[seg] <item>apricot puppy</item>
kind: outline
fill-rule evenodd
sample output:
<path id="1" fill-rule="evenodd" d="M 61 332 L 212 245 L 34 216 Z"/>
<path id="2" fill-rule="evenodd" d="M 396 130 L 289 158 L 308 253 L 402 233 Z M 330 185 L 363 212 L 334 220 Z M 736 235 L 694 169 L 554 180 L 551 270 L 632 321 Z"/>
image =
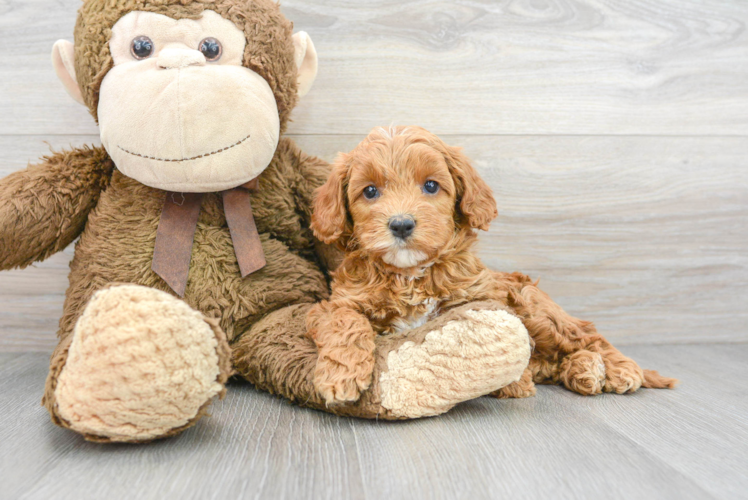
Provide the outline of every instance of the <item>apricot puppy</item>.
<path id="1" fill-rule="evenodd" d="M 350 153 L 338 156 L 328 182 L 317 190 L 311 226 L 318 238 L 327 243 L 336 242 L 347 251 L 343 262 L 334 273 L 330 300 L 316 304 L 307 317 L 308 333 L 316 343 L 319 355 L 314 377 L 315 388 L 330 405 L 354 401 L 370 386 L 374 367 L 375 335 L 390 334 L 419 326 L 448 309 L 475 301 L 490 300 L 503 302 L 521 318 L 536 345 L 530 364 L 522 379 L 494 394 L 499 397 L 522 397 L 534 395 L 534 383 L 559 383 L 582 394 L 633 392 L 640 387 L 672 387 L 676 381 L 642 369 L 607 342 L 590 323 L 569 316 L 525 276 L 518 273 L 507 274 L 490 271 L 471 250 L 477 239 L 475 229 L 486 230 L 497 214 L 496 202 L 490 189 L 461 152 L 420 127 L 377 128 Z"/>

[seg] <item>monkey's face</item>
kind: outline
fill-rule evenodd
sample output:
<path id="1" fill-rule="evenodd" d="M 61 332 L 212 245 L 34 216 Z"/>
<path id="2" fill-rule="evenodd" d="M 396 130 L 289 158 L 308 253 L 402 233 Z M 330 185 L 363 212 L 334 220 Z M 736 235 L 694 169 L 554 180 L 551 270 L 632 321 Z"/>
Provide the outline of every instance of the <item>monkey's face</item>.
<path id="1" fill-rule="evenodd" d="M 101 83 L 98 112 L 102 143 L 122 173 L 152 187 L 173 191 L 196 192 L 217 191 L 232 188 L 251 180 L 262 172 L 272 159 L 279 140 L 279 114 L 272 91 L 265 80 L 242 64 L 246 41 L 243 32 L 232 23 L 213 11 L 205 11 L 201 19 L 175 20 L 163 15 L 147 12 L 130 12 L 114 25 L 109 45 L 114 65 Z"/>
<path id="2" fill-rule="evenodd" d="M 297 92 L 296 84 L 279 94 L 277 74 L 268 73 L 267 54 L 259 53 L 256 40 L 248 49 L 249 35 L 230 20 L 211 10 L 203 10 L 200 16 L 175 18 L 157 12 L 135 11 L 125 14 L 113 24 L 108 42 L 111 64 L 102 79 L 94 106 L 100 127 L 102 144 L 122 173 L 154 188 L 180 192 L 210 192 L 234 188 L 255 178 L 268 166 L 277 148 L 281 129 L 288 112 L 288 101 L 283 102 L 284 114 L 279 113 L 278 96 Z M 298 94 L 304 94 L 316 74 L 316 53 L 307 35 L 303 32 L 281 40 L 277 31 L 269 35 L 270 43 L 292 48 L 296 53 L 288 52 L 290 64 L 298 68 Z M 61 41 L 54 46 L 53 59 L 58 74 L 73 97 L 90 106 L 91 100 L 83 98 L 75 76 L 74 57 L 83 55 L 68 42 Z M 252 69 L 256 57 L 263 77 Z M 281 16 L 274 4 L 268 15 Z"/>

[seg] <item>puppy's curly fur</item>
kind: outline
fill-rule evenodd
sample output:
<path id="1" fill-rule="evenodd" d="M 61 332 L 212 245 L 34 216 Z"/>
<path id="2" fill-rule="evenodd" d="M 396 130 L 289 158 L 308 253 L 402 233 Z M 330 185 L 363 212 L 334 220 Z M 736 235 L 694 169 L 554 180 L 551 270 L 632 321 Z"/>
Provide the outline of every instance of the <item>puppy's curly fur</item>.
<path id="1" fill-rule="evenodd" d="M 346 258 L 334 274 L 330 300 L 317 304 L 306 319 L 309 333 L 320 351 L 313 383 L 329 405 L 356 400 L 371 383 L 374 361 L 374 336 L 420 326 L 438 313 L 472 301 L 499 300 L 511 308 L 523 321 L 536 346 L 526 373 L 519 381 L 495 393 L 496 397 L 526 397 L 535 394 L 535 383 L 559 383 L 580 394 L 592 395 L 604 392 L 627 393 L 643 387 L 672 388 L 677 380 L 660 376 L 657 372 L 643 370 L 609 343 L 592 324 L 569 316 L 525 275 L 490 271 L 472 251 L 477 238 L 474 228 L 486 230 L 497 214 L 496 203 L 489 186 L 480 178 L 460 149 L 446 145 L 436 136 L 419 127 L 377 128 L 350 153 L 339 155 L 328 182 L 317 190 L 311 229 L 326 243 L 336 242 L 346 250 Z"/>

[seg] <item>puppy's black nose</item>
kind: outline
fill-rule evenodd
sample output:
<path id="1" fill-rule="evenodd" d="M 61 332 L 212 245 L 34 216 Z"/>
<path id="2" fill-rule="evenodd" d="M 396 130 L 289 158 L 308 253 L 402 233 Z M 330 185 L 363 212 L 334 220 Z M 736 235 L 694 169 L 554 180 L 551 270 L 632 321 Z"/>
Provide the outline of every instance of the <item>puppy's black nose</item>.
<path id="1" fill-rule="evenodd" d="M 389 228 L 395 237 L 403 240 L 411 236 L 416 226 L 415 221 L 411 217 L 405 216 L 398 216 L 390 219 L 389 224 Z"/>

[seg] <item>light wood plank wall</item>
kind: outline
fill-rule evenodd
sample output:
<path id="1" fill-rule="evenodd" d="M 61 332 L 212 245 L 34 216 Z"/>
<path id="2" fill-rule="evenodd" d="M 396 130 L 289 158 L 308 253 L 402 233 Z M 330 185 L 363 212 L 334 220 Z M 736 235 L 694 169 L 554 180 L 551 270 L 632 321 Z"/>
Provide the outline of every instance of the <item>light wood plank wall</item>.
<path id="1" fill-rule="evenodd" d="M 501 216 L 481 239 L 480 253 L 491 266 L 503 270 L 519 270 L 541 279 L 541 285 L 572 314 L 594 321 L 615 343 L 748 342 L 746 302 L 748 286 L 748 2 L 681 0 L 554 0 L 356 1 L 288 0 L 281 5 L 287 16 L 312 36 L 320 55 L 320 73 L 313 89 L 296 110 L 290 134 L 308 152 L 329 159 L 354 146 L 374 125 L 420 124 L 464 148 L 496 192 Z M 0 0 L 0 177 L 21 168 L 50 149 L 97 142 L 97 127 L 85 110 L 70 99 L 56 80 L 48 54 L 57 38 L 71 38 L 79 0 Z M 65 289 L 71 249 L 27 270 L 0 273 L 0 351 L 51 350 Z"/>

